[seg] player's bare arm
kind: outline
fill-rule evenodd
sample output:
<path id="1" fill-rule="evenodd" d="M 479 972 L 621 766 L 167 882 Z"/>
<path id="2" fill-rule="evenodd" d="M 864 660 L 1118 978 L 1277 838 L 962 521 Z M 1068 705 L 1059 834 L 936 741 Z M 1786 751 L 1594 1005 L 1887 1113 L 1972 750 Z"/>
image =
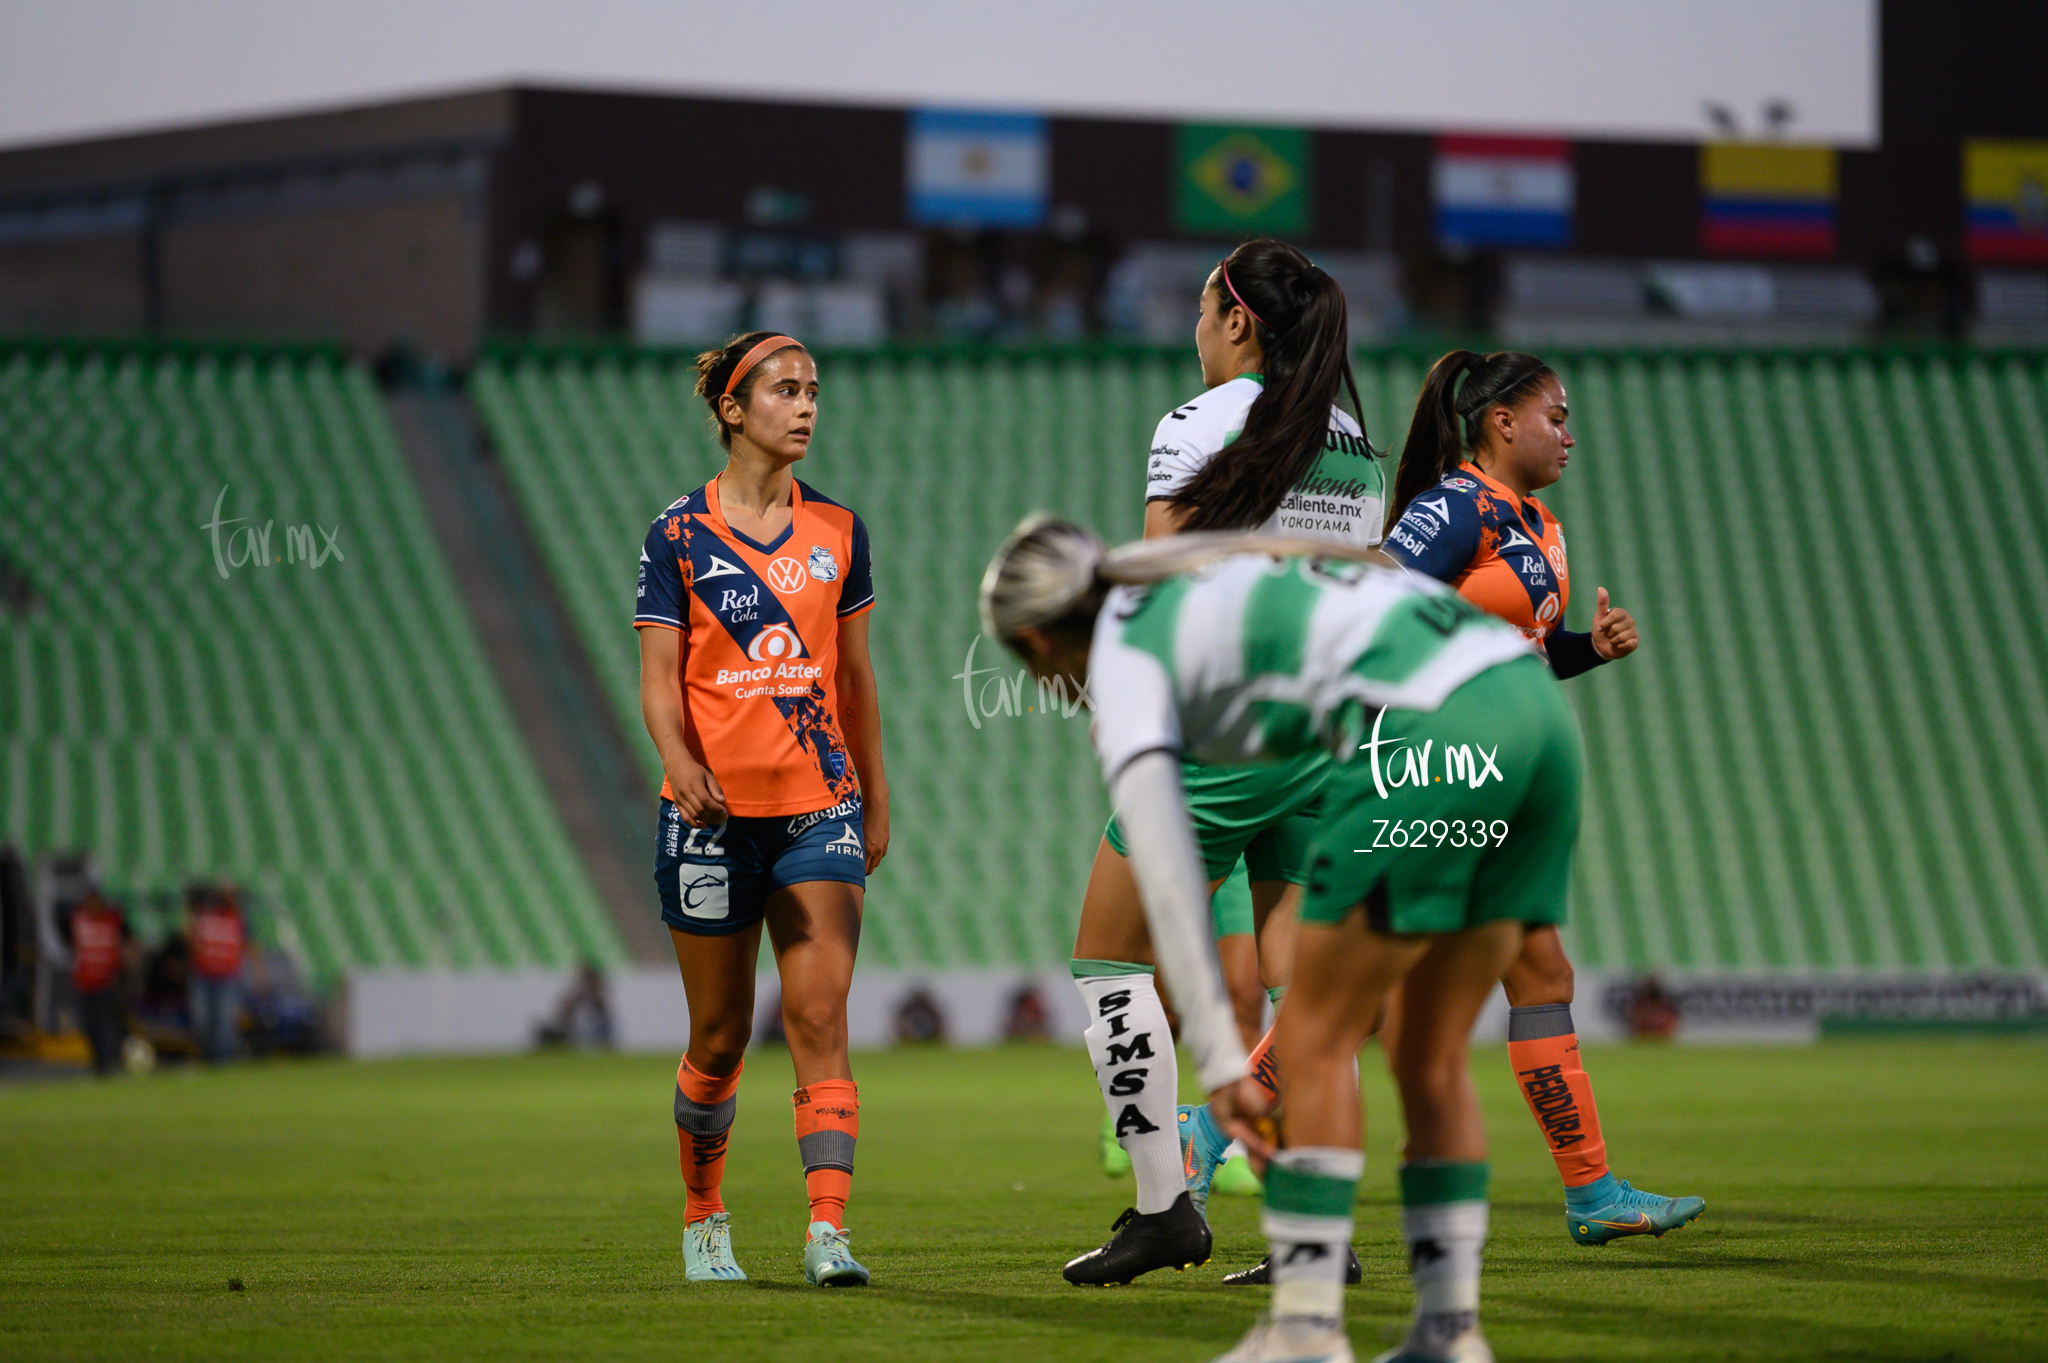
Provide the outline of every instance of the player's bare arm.
<path id="1" fill-rule="evenodd" d="M 638 631 L 641 655 L 640 693 L 643 721 L 656 746 L 678 810 L 691 826 L 704 827 L 725 821 L 724 792 L 711 772 L 690 755 L 685 739 L 685 703 L 680 682 L 680 664 L 684 635 L 667 628 L 643 628 Z"/>

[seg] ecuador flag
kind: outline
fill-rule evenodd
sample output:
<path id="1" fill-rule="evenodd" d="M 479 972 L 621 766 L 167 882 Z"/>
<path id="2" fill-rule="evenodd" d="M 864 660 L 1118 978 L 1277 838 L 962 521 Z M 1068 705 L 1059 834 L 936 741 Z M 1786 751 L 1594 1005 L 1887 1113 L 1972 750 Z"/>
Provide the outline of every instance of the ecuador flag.
<path id="1" fill-rule="evenodd" d="M 1704 145 L 1701 152 L 1702 246 L 1710 254 L 1760 257 L 1829 257 L 1836 251 L 1837 157 L 1832 148 L 1778 144 L 1724 143 Z"/>
<path id="2" fill-rule="evenodd" d="M 2048 264 L 2048 141 L 1966 140 L 1963 161 L 1964 196 L 1966 201 L 1966 251 L 1972 261 L 1982 264 Z"/>

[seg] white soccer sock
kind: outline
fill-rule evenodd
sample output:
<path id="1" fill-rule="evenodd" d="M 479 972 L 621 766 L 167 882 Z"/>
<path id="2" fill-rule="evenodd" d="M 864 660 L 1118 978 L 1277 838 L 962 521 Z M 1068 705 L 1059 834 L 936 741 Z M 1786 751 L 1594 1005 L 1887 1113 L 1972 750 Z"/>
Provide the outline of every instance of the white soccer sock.
<path id="1" fill-rule="evenodd" d="M 1311 1317 L 1335 1321 L 1342 1317 L 1342 1292 L 1353 1225 L 1352 1206 L 1365 1161 L 1361 1150 L 1332 1147 L 1298 1147 L 1280 1151 L 1267 1171 L 1262 1228 L 1270 1241 L 1271 1313 L 1274 1318 Z"/>
<path id="2" fill-rule="evenodd" d="M 1079 977 L 1075 982 L 1086 1002 L 1090 1021 L 1084 1040 L 1121 1147 L 1130 1155 L 1137 1184 L 1136 1209 L 1141 1215 L 1166 1211 L 1186 1188 L 1177 1125 L 1177 1061 L 1168 1019 L 1150 973 Z"/>
<path id="3" fill-rule="evenodd" d="M 1476 1322 L 1482 1252 L 1488 1229 L 1488 1204 L 1484 1201 L 1463 1201 L 1404 1207 L 1402 1215 L 1404 1237 L 1410 1246 L 1411 1274 L 1418 1295 L 1412 1338 L 1418 1344 L 1440 1347 L 1448 1344 Z"/>

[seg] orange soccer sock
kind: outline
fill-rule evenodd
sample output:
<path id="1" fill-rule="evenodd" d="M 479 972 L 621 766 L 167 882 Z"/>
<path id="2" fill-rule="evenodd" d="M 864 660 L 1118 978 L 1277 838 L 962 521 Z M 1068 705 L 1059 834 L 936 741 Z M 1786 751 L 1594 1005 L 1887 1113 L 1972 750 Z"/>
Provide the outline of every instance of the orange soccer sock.
<path id="1" fill-rule="evenodd" d="M 1509 1026 L 1509 1055 L 1520 1088 L 1547 1141 L 1565 1185 L 1569 1188 L 1588 1184 L 1608 1174 L 1608 1163 L 1590 1078 L 1582 1068 L 1579 1043 L 1567 1003 L 1511 1008 Z"/>
<path id="2" fill-rule="evenodd" d="M 843 1228 L 845 1207 L 849 1197 L 859 1119 L 858 1089 L 852 1080 L 829 1080 L 812 1083 L 793 1092 L 795 1128 L 806 1180 L 812 1222 L 824 1221 L 836 1228 Z"/>
<path id="3" fill-rule="evenodd" d="M 1277 1021 L 1256 1044 L 1249 1057 L 1249 1077 L 1267 1092 L 1273 1103 L 1277 1105 L 1280 1099 L 1278 1084 L 1279 1073 L 1277 1059 L 1272 1053 Z"/>
<path id="4" fill-rule="evenodd" d="M 736 1113 L 735 1093 L 744 1063 L 727 1077 L 706 1076 L 692 1067 L 685 1056 L 679 1065 L 676 1082 L 675 1109 L 681 1169 L 687 1187 L 686 1224 L 694 1224 L 725 1209 L 720 1193 L 729 1133 Z"/>

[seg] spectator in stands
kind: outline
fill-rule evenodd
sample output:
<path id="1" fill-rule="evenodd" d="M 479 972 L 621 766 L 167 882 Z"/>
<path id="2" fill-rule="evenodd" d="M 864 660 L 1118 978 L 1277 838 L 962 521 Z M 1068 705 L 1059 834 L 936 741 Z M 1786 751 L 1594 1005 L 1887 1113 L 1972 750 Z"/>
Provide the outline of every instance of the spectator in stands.
<path id="1" fill-rule="evenodd" d="M 103 1076 L 113 1072 L 120 1063 L 127 1025 L 119 989 L 126 962 L 129 932 L 124 913 L 94 890 L 72 905 L 64 922 L 72 959 L 72 982 L 82 1026 L 90 1045 L 94 1072 Z"/>
<path id="2" fill-rule="evenodd" d="M 202 1058 L 216 1064 L 232 1058 L 239 1049 L 240 985 L 247 934 L 236 893 L 225 887 L 192 886 L 187 892 L 187 933 L 190 956 L 189 996 L 193 1038 Z"/>
<path id="3" fill-rule="evenodd" d="M 1626 1019 L 1631 1036 L 1637 1039 L 1654 1040 L 1670 1040 L 1676 1033 L 1680 1020 L 1680 1012 L 1676 1000 L 1665 987 L 1658 974 L 1651 972 L 1643 977 L 1631 990 L 1628 999 Z"/>
<path id="4" fill-rule="evenodd" d="M 894 1036 L 898 1044 L 940 1044 L 946 1040 L 946 1024 L 943 1012 L 934 996 L 926 988 L 916 987 L 898 1004 L 894 1019 Z"/>
<path id="5" fill-rule="evenodd" d="M 1004 1029 L 1005 1039 L 1013 1042 L 1022 1041 L 1043 1042 L 1050 1036 L 1050 1023 L 1045 1003 L 1036 986 L 1028 984 L 1019 987 L 1011 997 Z"/>
<path id="6" fill-rule="evenodd" d="M 596 961 L 586 960 L 579 968 L 569 988 L 558 1002 L 553 1016 L 536 1028 L 535 1041 L 536 1047 L 610 1048 L 614 1039 L 605 977 Z"/>
<path id="7" fill-rule="evenodd" d="M 246 943 L 241 992 L 249 1046 L 256 1055 L 268 1055 L 280 1051 L 308 1055 L 322 1048 L 322 1020 L 318 1006 L 289 955 L 278 949 L 266 949 L 253 937 Z"/>

